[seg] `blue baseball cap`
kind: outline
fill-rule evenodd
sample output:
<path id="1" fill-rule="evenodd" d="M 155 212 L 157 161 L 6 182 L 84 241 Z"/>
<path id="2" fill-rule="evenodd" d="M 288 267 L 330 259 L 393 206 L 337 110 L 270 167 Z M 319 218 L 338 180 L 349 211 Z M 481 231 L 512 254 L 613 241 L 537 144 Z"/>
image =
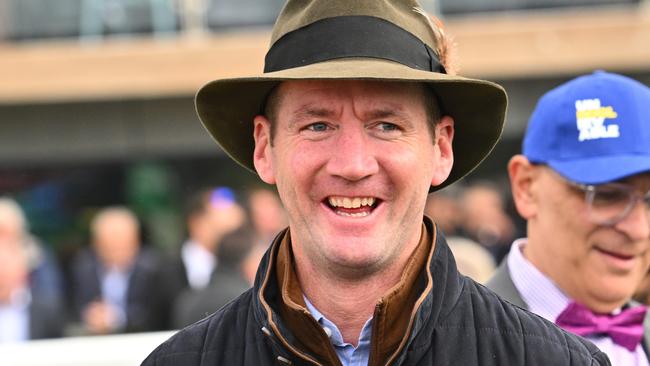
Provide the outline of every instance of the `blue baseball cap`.
<path id="1" fill-rule="evenodd" d="M 650 88 L 637 81 L 620 75 L 599 71 L 579 77 L 557 87 L 546 93 L 539 101 L 530 119 L 523 144 L 523 154 L 533 163 L 545 164 L 572 181 L 584 184 L 600 184 L 614 181 L 650 170 Z"/>

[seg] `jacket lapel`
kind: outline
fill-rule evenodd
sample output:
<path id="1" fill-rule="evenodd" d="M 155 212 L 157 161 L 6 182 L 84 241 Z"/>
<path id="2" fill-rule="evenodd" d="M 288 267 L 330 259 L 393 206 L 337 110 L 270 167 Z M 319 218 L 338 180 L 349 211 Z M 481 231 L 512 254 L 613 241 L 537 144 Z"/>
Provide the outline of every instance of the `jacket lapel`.
<path id="1" fill-rule="evenodd" d="M 510 276 L 506 257 L 499 266 L 490 280 L 486 284 L 487 287 L 509 302 L 522 308 L 528 310 L 528 308 L 514 284 Z M 650 311 L 647 312 L 643 323 L 644 333 L 642 344 L 643 348 L 648 359 L 650 359 Z"/>
<path id="2" fill-rule="evenodd" d="M 499 266 L 490 280 L 486 284 L 487 287 L 509 302 L 522 308 L 528 310 L 528 308 L 514 284 L 510 276 L 507 264 L 507 256 Z"/>

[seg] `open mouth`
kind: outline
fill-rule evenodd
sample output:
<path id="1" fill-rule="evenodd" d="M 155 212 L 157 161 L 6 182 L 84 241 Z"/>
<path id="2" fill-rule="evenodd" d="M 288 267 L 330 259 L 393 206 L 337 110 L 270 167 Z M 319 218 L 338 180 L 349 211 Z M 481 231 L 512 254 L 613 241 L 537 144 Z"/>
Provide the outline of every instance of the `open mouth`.
<path id="1" fill-rule="evenodd" d="M 349 217 L 365 217 L 371 214 L 382 201 L 374 197 L 353 197 L 331 196 L 325 200 L 325 205 L 335 212 L 337 215 Z"/>

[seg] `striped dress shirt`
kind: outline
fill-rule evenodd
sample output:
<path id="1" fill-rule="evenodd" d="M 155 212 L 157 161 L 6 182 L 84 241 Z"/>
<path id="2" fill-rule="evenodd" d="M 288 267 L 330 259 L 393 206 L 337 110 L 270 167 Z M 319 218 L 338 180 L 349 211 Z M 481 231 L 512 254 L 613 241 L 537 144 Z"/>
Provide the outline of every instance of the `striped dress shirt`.
<path id="1" fill-rule="evenodd" d="M 554 323 L 560 313 L 568 306 L 571 301 L 558 287 L 554 282 L 540 271 L 524 257 L 522 250 L 526 243 L 526 238 L 515 240 L 507 257 L 509 273 L 516 288 L 524 301 L 528 306 L 528 310 L 541 316 Z M 649 366 L 648 359 L 640 343 L 633 352 L 613 342 L 611 338 L 605 335 L 585 337 L 607 354 L 613 366 Z"/>

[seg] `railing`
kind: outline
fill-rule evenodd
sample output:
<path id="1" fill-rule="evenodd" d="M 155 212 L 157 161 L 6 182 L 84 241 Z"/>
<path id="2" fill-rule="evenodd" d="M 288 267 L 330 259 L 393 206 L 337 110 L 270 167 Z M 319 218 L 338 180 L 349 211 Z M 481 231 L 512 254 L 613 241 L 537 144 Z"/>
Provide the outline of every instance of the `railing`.
<path id="1" fill-rule="evenodd" d="M 155 37 L 166 37 L 177 35 L 200 35 L 216 30 L 256 26 L 269 26 L 273 23 L 285 0 L 81 0 L 0 0 L 0 39 L 4 38 L 15 41 L 49 38 L 79 38 L 85 41 L 101 40 L 107 36 L 119 36 L 145 33 Z M 649 0 L 419 0 L 426 11 L 436 14 L 449 15 L 462 15 L 476 13 L 580 6 L 593 7 L 612 5 L 631 5 L 636 6 L 642 3 L 648 4 Z"/>
<path id="2" fill-rule="evenodd" d="M 0 0 L 0 39 L 4 38 L 13 41 L 20 41 L 50 38 L 78 38 L 84 41 L 93 41 L 100 40 L 108 36 L 119 36 L 139 34 L 146 34 L 156 37 L 167 37 L 177 35 L 193 35 L 206 33 L 210 31 L 237 27 L 270 26 L 274 21 L 283 4 L 283 0 L 93 0 Z"/>
<path id="3" fill-rule="evenodd" d="M 171 336 L 174 332 L 163 332 L 101 336 L 63 338 L 51 340 L 41 340 L 16 343 L 0 344 L 0 365 L 5 366 L 138 366 L 150 352 L 161 343 Z"/>

